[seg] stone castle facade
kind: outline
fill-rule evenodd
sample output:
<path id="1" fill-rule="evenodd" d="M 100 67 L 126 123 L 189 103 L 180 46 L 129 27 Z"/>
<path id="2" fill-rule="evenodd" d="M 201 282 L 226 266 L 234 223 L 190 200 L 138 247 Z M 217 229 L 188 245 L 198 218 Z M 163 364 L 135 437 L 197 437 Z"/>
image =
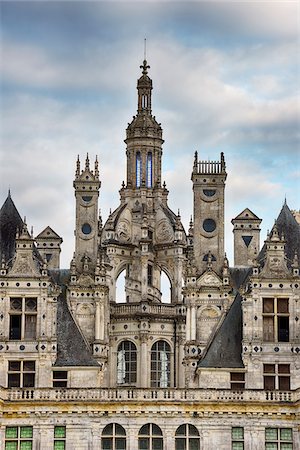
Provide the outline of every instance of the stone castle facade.
<path id="1" fill-rule="evenodd" d="M 285 202 L 272 230 L 260 248 L 260 219 L 248 207 L 232 220 L 234 240 L 234 267 L 230 267 L 224 249 L 224 193 L 227 175 L 224 153 L 218 161 L 200 161 L 196 152 L 192 172 L 194 204 L 193 219 L 186 233 L 179 216 L 168 207 L 168 190 L 162 180 L 162 127 L 152 114 L 152 81 L 148 75 L 149 66 L 144 60 L 138 84 L 138 112 L 126 129 L 127 180 L 120 189 L 120 204 L 103 225 L 99 216 L 98 201 L 101 180 L 97 158 L 93 166 L 87 156 L 83 168 L 78 157 L 74 182 L 76 208 L 75 251 L 69 270 L 61 270 L 59 264 L 62 239 L 49 225 L 36 237 L 29 233 L 9 194 L 0 212 L 0 415 L 0 448 L 7 450 L 101 450 L 223 450 L 300 449 L 299 411 L 300 405 L 300 281 L 299 272 L 300 244 L 300 225 Z M 170 296 L 162 294 L 162 278 L 169 280 Z M 117 287 L 119 276 L 124 278 L 124 294 Z"/>

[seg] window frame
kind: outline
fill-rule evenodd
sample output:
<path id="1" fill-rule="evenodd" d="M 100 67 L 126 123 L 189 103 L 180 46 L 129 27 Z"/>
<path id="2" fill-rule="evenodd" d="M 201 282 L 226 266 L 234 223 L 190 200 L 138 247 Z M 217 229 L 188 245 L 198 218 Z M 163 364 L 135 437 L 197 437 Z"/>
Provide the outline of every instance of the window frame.
<path id="1" fill-rule="evenodd" d="M 263 342 L 289 342 L 290 338 L 290 326 L 289 297 L 262 297 L 262 309 L 263 331 Z M 286 317 L 288 324 L 287 329 L 279 327 L 280 321 Z M 283 305 L 283 301 L 286 301 L 287 305 L 287 312 L 281 311 L 279 305 Z M 271 302 L 269 301 L 273 301 L 273 306 L 272 311 L 267 311 L 267 302 Z M 283 339 L 279 332 L 284 329 L 287 336 L 287 338 Z M 269 332 L 270 323 L 272 323 L 273 327 L 272 333 Z"/>
<path id="2" fill-rule="evenodd" d="M 293 450 L 293 429 L 289 427 L 284 427 L 280 428 L 276 427 L 266 427 L 265 430 L 265 450 L 271 450 L 271 447 L 268 446 L 268 444 L 276 444 L 278 450 L 280 450 L 281 446 L 281 444 L 289 444 L 291 445 L 290 450 Z M 290 430 L 291 434 L 291 440 L 281 439 L 281 434 L 283 430 Z M 270 438 L 272 439 L 268 439 L 267 436 L 268 430 L 276 430 L 277 434 L 276 439 Z"/>
<path id="3" fill-rule="evenodd" d="M 185 450 L 190 450 L 190 445 L 192 440 L 193 442 L 197 441 L 198 446 L 198 450 L 200 450 L 200 436 L 198 428 L 194 425 L 189 423 L 186 423 L 181 425 L 176 429 L 175 434 L 175 450 L 179 450 L 178 445 L 180 441 L 185 443 L 185 447 L 184 445 Z M 198 433 L 196 434 L 191 433 L 191 430 L 194 430 Z M 184 427 L 184 431 L 182 434 L 181 431 L 182 427 Z M 192 448 L 194 449 L 194 445 Z"/>
<path id="4" fill-rule="evenodd" d="M 34 388 L 35 386 L 36 374 L 36 361 L 34 360 L 8 360 L 7 381 L 7 387 L 11 389 L 12 388 Z M 24 382 L 26 375 L 34 374 L 33 375 L 33 384 L 31 385 L 25 386 L 28 382 Z M 9 385 L 11 384 L 10 378 L 12 380 L 14 375 L 15 376 L 19 374 L 19 381 L 18 386 L 13 386 Z M 24 370 L 24 366 L 28 363 L 33 363 L 34 367 L 34 370 Z M 10 367 L 13 363 L 18 364 L 19 364 L 19 370 L 10 369 Z"/>
<path id="5" fill-rule="evenodd" d="M 150 382 L 151 388 L 167 388 L 171 387 L 171 365 L 172 349 L 170 344 L 165 340 L 162 339 L 155 341 L 151 347 L 150 358 Z M 162 372 L 161 368 L 162 362 L 159 353 L 163 351 L 166 353 L 167 357 L 166 364 L 167 362 L 166 373 L 166 380 L 162 379 Z M 164 344 L 164 348 L 160 350 L 159 346 L 162 342 Z"/>
<path id="6" fill-rule="evenodd" d="M 37 339 L 37 324 L 38 302 L 38 298 L 30 296 L 11 296 L 9 306 L 9 340 L 12 341 L 31 341 Z M 14 331 L 13 333 L 12 321 L 14 317 L 18 317 L 20 321 L 18 337 L 13 337 Z M 34 332 L 32 336 L 26 336 L 26 332 L 28 332 L 29 328 L 27 321 L 30 317 L 35 318 Z M 21 303 L 21 309 L 16 309 L 12 308 L 12 302 L 20 299 Z M 27 304 L 30 300 L 35 301 L 35 309 L 33 310 L 28 309 Z"/>
<path id="7" fill-rule="evenodd" d="M 244 390 L 245 388 L 245 372 L 230 372 L 230 389 L 233 390 Z"/>
<path id="8" fill-rule="evenodd" d="M 68 371 L 66 370 L 53 370 L 52 373 L 52 387 L 55 388 L 64 388 L 68 387 Z M 65 374 L 65 377 L 61 376 L 59 378 L 58 374 Z M 57 378 L 54 376 L 57 375 Z M 62 385 L 59 385 L 60 384 Z"/>
<path id="9" fill-rule="evenodd" d="M 141 187 L 142 179 L 142 156 L 140 151 L 137 151 L 136 154 L 135 162 L 136 168 L 136 188 L 140 188 Z"/>
<path id="10" fill-rule="evenodd" d="M 111 440 L 111 445 L 112 443 L 111 450 L 113 450 L 126 450 L 127 446 L 127 437 L 125 428 L 121 425 L 117 423 L 110 423 L 103 428 L 101 435 L 101 450 L 106 450 L 103 446 L 104 440 Z M 121 440 L 125 442 L 125 447 L 122 449 L 118 446 L 116 446 L 117 443 L 121 441 Z M 112 426 L 112 432 L 106 434 L 106 430 L 111 426 Z M 122 434 L 118 432 L 118 430 L 122 430 Z"/>
<path id="11" fill-rule="evenodd" d="M 136 385 L 137 381 L 137 347 L 134 342 L 128 339 L 124 339 L 118 344 L 117 351 L 117 365 L 116 363 L 117 371 L 117 385 L 123 386 L 126 385 Z M 124 351 L 122 359 L 118 356 Z M 128 348 L 125 347 L 128 343 Z M 122 377 L 123 381 L 120 381 Z M 120 368 L 118 367 L 120 363 Z"/>
<path id="12" fill-rule="evenodd" d="M 271 390 L 287 391 L 291 390 L 290 383 L 291 375 L 290 368 L 290 364 L 286 363 L 273 363 L 275 364 L 263 363 L 263 368 L 264 390 L 270 391 Z M 288 380 L 288 389 L 280 389 L 283 379 Z M 273 382 L 274 389 L 268 388 L 267 383 L 271 378 Z M 288 368 L 288 371 L 283 371 L 284 366 Z M 273 367 L 273 371 L 271 371 L 272 369 Z"/>
<path id="13" fill-rule="evenodd" d="M 5 449 L 7 449 L 8 448 L 7 443 L 16 443 L 17 445 L 17 450 L 20 450 L 22 441 L 23 442 L 27 442 L 31 443 L 31 450 L 33 449 L 33 426 L 21 425 L 17 425 L 19 426 L 6 426 L 5 429 L 5 436 L 4 440 L 5 444 Z M 10 429 L 15 429 L 17 430 L 16 437 L 8 437 L 6 432 Z M 30 429 L 31 431 L 31 436 L 23 437 L 22 436 L 22 430 L 24 430 L 25 429 Z"/>
<path id="14" fill-rule="evenodd" d="M 245 439 L 244 432 L 244 427 L 232 427 L 231 430 L 231 449 L 234 450 L 244 450 Z M 240 438 L 236 438 L 234 435 L 234 430 L 242 430 L 242 437 Z M 239 445 L 240 449 L 238 449 L 238 447 L 234 444 L 242 444 L 242 446 Z"/>
<path id="15" fill-rule="evenodd" d="M 65 450 L 66 446 L 66 426 L 64 425 L 55 425 L 53 430 L 54 436 L 53 443 L 54 441 L 53 448 L 55 450 Z M 59 428 L 64 429 L 64 436 L 56 436 L 56 432 Z M 61 444 L 63 443 L 64 444 L 62 449 L 55 445 L 58 443 Z"/>
<path id="16" fill-rule="evenodd" d="M 153 423 L 147 423 L 142 426 L 139 431 L 138 436 L 138 449 L 141 450 L 145 450 L 145 447 L 140 447 L 141 442 L 143 439 L 143 441 L 147 440 L 147 450 L 158 450 L 158 447 L 155 446 L 155 443 L 160 442 L 161 446 L 161 450 L 163 450 L 164 443 L 162 430 L 159 426 Z M 147 433 L 142 432 L 143 428 L 147 427 L 148 425 L 149 429 Z M 156 431 L 160 431 L 156 434 L 155 429 L 159 429 Z"/>

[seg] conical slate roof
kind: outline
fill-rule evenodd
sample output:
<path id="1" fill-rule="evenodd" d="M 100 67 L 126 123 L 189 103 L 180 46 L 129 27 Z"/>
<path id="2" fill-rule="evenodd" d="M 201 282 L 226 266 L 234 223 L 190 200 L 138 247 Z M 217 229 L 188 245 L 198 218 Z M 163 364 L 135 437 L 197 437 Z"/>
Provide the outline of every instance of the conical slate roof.
<path id="1" fill-rule="evenodd" d="M 10 260 L 13 256 L 15 252 L 15 239 L 17 230 L 21 231 L 24 225 L 23 221 L 9 193 L 7 198 L 4 203 L 0 211 L 0 262 L 3 258 L 6 262 Z"/>
<path id="2" fill-rule="evenodd" d="M 289 268 L 293 261 L 296 251 L 298 256 L 298 260 L 300 261 L 300 226 L 293 215 L 286 202 L 285 201 L 283 206 L 276 221 L 276 224 L 279 235 L 283 237 L 284 241 L 286 242 L 285 247 L 285 254 L 287 258 L 287 264 Z M 258 258 L 261 263 L 264 258 L 266 250 L 266 244 L 262 248 Z"/>

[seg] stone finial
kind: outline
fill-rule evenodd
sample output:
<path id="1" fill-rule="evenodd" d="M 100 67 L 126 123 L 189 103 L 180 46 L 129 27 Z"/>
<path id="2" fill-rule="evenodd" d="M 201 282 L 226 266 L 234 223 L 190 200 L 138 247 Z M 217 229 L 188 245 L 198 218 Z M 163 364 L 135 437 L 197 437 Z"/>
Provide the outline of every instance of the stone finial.
<path id="1" fill-rule="evenodd" d="M 197 170 L 198 164 L 198 153 L 199 152 L 195 151 L 194 158 L 194 162 L 193 166 L 194 170 Z"/>
<path id="2" fill-rule="evenodd" d="M 223 173 L 226 169 L 225 159 L 224 154 L 225 153 L 221 152 L 221 170 Z"/>
<path id="3" fill-rule="evenodd" d="M 80 162 L 79 155 L 78 155 L 76 163 L 76 169 L 75 176 L 76 178 L 80 176 Z"/>
<path id="4" fill-rule="evenodd" d="M 95 177 L 98 178 L 99 178 L 99 165 L 97 155 L 96 156 L 94 168 L 95 170 Z"/>
<path id="5" fill-rule="evenodd" d="M 87 152 L 87 155 L 85 163 L 85 171 L 90 171 L 90 165 L 89 156 Z"/>
<path id="6" fill-rule="evenodd" d="M 150 67 L 151 66 L 147 65 L 147 62 L 145 58 L 143 62 L 143 63 L 140 67 L 142 70 L 143 68 L 142 73 L 143 75 L 147 75 L 148 73 L 148 69 L 150 69 Z"/>

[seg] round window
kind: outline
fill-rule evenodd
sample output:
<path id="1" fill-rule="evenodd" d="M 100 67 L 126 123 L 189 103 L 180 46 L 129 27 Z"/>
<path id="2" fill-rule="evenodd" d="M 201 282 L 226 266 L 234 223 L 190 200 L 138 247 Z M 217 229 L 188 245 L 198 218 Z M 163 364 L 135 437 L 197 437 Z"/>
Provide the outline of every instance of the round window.
<path id="1" fill-rule="evenodd" d="M 88 223 L 84 223 L 86 224 L 83 224 L 82 229 L 83 234 L 87 234 L 86 235 L 91 233 L 91 229 L 92 230 L 90 225 Z"/>
<path id="2" fill-rule="evenodd" d="M 203 229 L 207 232 L 213 232 L 216 228 L 216 222 L 212 219 L 205 219 L 203 223 Z"/>
<path id="3" fill-rule="evenodd" d="M 217 190 L 209 189 L 204 189 L 203 192 L 207 197 L 211 197 L 215 195 L 216 191 Z"/>

